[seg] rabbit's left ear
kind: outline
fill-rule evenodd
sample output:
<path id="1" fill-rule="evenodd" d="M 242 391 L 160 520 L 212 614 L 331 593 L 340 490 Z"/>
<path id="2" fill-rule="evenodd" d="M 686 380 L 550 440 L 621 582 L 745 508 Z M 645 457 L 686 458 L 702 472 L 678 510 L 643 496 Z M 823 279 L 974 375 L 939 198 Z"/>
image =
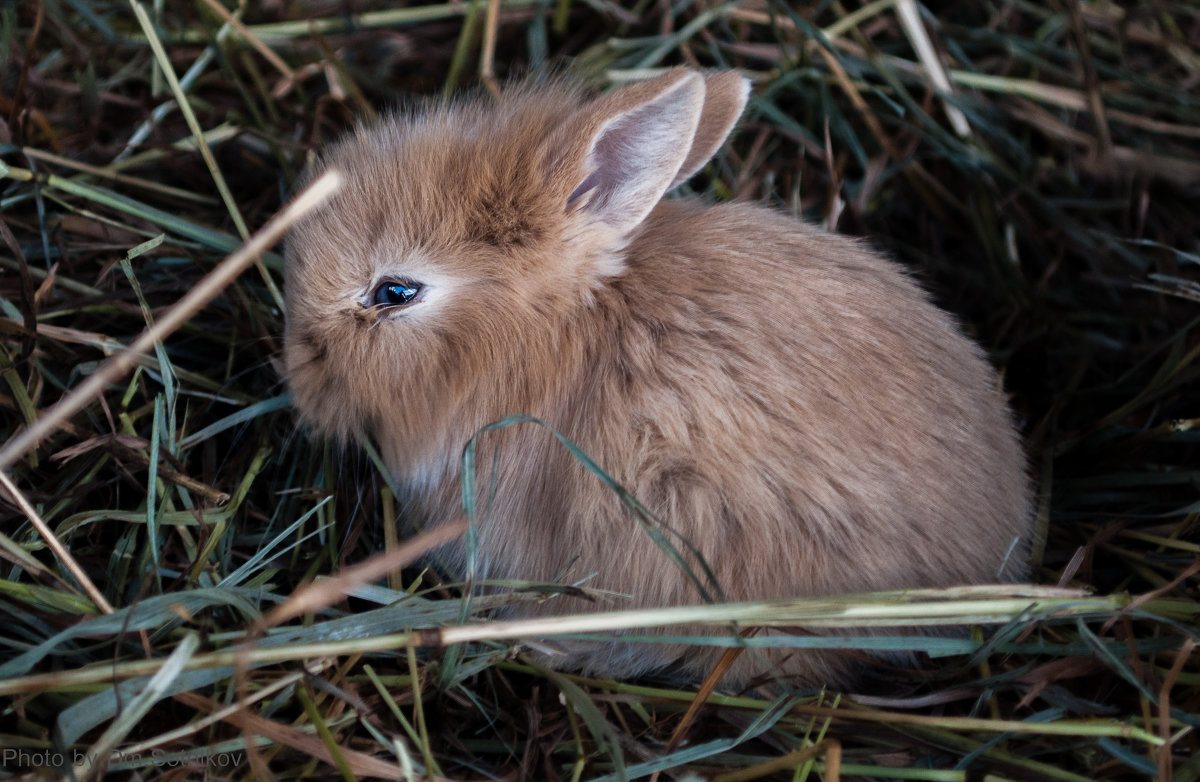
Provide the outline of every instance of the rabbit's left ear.
<path id="1" fill-rule="evenodd" d="M 703 76 L 679 67 L 653 80 L 628 86 L 605 95 L 581 113 L 570 125 L 576 136 L 568 142 L 572 145 L 583 143 L 582 160 L 574 166 L 577 184 L 569 198 L 569 203 L 579 202 L 581 211 L 623 233 L 630 231 L 644 219 L 672 185 L 690 157 L 705 107 L 706 84 Z"/>
<path id="2" fill-rule="evenodd" d="M 707 163 L 722 145 L 745 109 L 750 89 L 750 81 L 735 71 L 727 71 L 705 76 L 705 93 L 703 109 L 689 152 L 680 169 L 668 189 L 672 189 L 688 179 Z"/>

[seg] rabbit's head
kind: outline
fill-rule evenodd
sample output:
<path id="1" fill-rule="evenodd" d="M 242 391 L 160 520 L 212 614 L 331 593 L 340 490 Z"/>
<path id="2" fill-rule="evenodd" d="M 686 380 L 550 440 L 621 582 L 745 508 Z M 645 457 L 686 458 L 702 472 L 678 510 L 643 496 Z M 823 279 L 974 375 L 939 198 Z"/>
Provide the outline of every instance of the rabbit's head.
<path id="1" fill-rule="evenodd" d="M 337 167 L 346 184 L 322 211 L 294 229 L 287 244 L 286 368 L 298 410 L 310 425 L 342 440 L 373 432 L 389 432 L 392 466 L 418 466 L 436 448 L 461 449 L 463 433 L 508 414 L 535 410 L 537 397 L 554 384 L 553 343 L 588 304 L 598 288 L 624 272 L 622 250 L 664 193 L 696 172 L 716 152 L 744 108 L 749 82 L 732 72 L 706 76 L 681 68 L 590 101 L 566 83 L 520 87 L 502 97 L 445 103 L 427 110 L 404 113 L 357 131 L 327 152 L 311 173 Z"/>

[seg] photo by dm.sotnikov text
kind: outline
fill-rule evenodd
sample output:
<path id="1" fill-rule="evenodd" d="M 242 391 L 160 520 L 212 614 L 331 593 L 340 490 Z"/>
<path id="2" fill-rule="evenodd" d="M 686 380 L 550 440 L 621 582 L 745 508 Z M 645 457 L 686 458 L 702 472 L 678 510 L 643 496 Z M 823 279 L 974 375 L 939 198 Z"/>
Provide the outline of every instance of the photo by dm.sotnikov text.
<path id="1" fill-rule="evenodd" d="M 103 763 L 108 770 L 118 770 L 152 766 L 157 767 L 182 767 L 196 769 L 236 768 L 244 761 L 244 752 L 213 752 L 209 750 L 170 752 L 160 749 L 155 749 L 144 752 L 124 752 L 116 749 L 103 756 L 81 750 L 62 752 L 49 749 L 3 748 L 0 752 L 0 764 L 7 770 L 68 767 L 91 769 Z"/>

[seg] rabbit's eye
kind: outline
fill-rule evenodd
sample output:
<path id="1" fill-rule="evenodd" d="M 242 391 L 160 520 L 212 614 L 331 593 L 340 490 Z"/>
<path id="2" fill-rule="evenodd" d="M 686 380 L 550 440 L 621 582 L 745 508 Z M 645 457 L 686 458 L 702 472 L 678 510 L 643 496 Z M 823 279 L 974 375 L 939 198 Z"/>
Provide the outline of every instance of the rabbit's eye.
<path id="1" fill-rule="evenodd" d="M 373 304 L 381 307 L 402 306 L 412 303 L 421 292 L 422 286 L 418 283 L 394 282 L 385 282 L 377 287 L 373 295 Z"/>

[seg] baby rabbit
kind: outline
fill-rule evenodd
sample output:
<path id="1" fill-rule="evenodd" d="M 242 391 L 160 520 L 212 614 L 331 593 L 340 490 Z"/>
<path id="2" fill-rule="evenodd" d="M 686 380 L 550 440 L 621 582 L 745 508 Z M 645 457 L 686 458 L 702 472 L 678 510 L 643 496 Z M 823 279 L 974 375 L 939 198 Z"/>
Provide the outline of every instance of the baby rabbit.
<path id="1" fill-rule="evenodd" d="M 286 372 L 303 422 L 336 438 L 373 437 L 406 496 L 406 512 L 420 525 L 461 517 L 461 455 L 477 429 L 513 413 L 534 415 L 573 441 L 694 550 L 679 546 L 696 575 L 706 562 L 724 599 L 739 600 L 1018 580 L 1024 576 L 1032 504 L 1021 447 L 995 377 L 978 350 L 901 269 L 854 239 L 833 235 L 756 204 L 660 199 L 703 166 L 725 140 L 746 104 L 749 82 L 733 72 L 706 75 L 680 68 L 592 99 L 566 83 L 515 88 L 498 100 L 486 96 L 392 117 L 339 142 L 314 169 L 340 168 L 347 182 L 328 206 L 292 230 L 286 252 Z M 549 614 L 702 602 L 696 583 L 653 542 L 616 497 L 541 426 L 521 424 L 490 432 L 479 441 L 479 550 L 489 578 L 576 582 L 630 596 L 601 606 L 577 597 L 554 597 L 531 611 Z M 629 676 L 668 666 L 702 677 L 722 650 L 642 643 L 576 643 L 556 665 L 596 674 Z M 800 683 L 842 685 L 854 675 L 846 654 L 786 651 L 742 654 L 726 682 L 742 681 L 767 667 Z"/>

